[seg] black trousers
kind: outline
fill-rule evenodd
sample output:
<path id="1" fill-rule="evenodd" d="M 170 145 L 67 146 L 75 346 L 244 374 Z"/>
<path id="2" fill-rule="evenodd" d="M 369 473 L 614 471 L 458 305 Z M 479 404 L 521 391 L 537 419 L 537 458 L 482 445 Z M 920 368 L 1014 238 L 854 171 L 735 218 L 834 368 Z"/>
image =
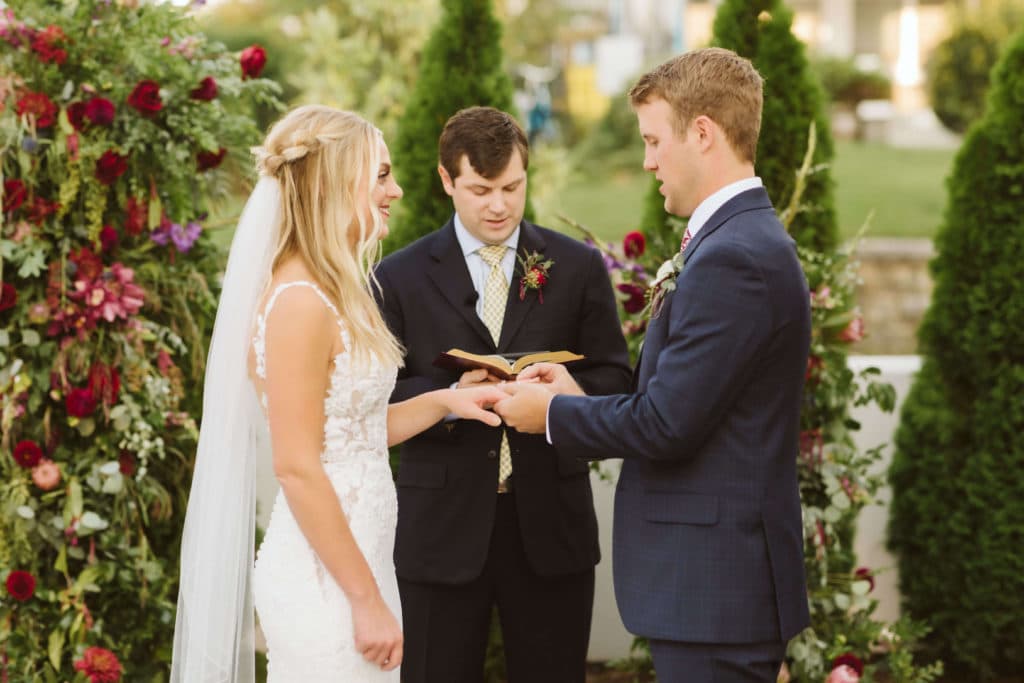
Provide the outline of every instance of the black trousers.
<path id="1" fill-rule="evenodd" d="M 658 683 L 775 683 L 785 654 L 786 643 L 730 644 L 681 643 L 673 641 L 651 640 L 650 644 Z"/>
<path id="2" fill-rule="evenodd" d="M 399 579 L 405 640 L 401 679 L 403 683 L 481 683 L 492 608 L 497 606 L 504 643 L 508 683 L 584 683 L 586 655 L 589 643 L 594 587 L 594 570 L 554 578 L 538 576 L 530 567 L 523 548 L 513 492 L 499 495 L 487 562 L 480 577 L 467 584 L 455 585 L 410 582 Z"/>

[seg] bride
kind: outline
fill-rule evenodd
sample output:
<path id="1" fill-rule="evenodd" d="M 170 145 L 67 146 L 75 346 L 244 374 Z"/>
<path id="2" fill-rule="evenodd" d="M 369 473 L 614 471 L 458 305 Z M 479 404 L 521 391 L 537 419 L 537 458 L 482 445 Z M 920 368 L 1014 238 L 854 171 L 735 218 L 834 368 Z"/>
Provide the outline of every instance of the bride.
<path id="1" fill-rule="evenodd" d="M 388 150 L 378 130 L 357 115 L 321 106 L 296 108 L 273 126 L 256 156 L 260 178 L 244 210 L 231 248 L 207 364 L 201 432 L 182 542 L 181 572 L 171 680 L 183 683 L 248 683 L 254 680 L 253 606 L 268 642 L 268 683 L 397 681 L 402 652 L 399 597 L 392 557 L 397 508 L 387 449 L 453 414 L 497 426 L 499 417 L 485 409 L 505 395 L 493 387 L 434 391 L 388 406 L 402 350 L 380 316 L 372 296 L 372 264 L 386 231 L 390 204 L 403 194 L 392 175 Z M 262 545 L 253 562 L 254 517 L 253 464 L 268 449 L 281 486 Z"/>

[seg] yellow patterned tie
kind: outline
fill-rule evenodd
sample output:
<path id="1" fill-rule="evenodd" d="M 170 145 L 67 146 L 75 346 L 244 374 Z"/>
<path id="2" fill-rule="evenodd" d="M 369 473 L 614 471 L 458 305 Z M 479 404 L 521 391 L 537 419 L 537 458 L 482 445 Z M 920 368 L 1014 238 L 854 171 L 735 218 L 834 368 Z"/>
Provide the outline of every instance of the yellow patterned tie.
<path id="1" fill-rule="evenodd" d="M 507 248 L 503 245 L 493 245 L 480 248 L 478 253 L 490 269 L 485 286 L 483 299 L 482 320 L 490 332 L 496 346 L 499 341 L 507 300 L 509 284 L 500 263 Z M 510 448 L 506 434 L 503 430 L 500 448 L 498 483 L 498 491 L 506 491 L 506 481 L 511 474 L 512 468 Z"/>

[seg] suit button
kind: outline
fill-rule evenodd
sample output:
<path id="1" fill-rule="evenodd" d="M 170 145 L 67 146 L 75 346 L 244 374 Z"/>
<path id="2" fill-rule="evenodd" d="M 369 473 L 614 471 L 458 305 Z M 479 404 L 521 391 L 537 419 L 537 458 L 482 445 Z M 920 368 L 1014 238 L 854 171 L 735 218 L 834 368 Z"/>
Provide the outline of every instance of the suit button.
<path id="1" fill-rule="evenodd" d="M 493 459 L 497 457 L 497 451 L 492 449 L 492 450 L 488 451 L 487 456 L 488 458 Z"/>

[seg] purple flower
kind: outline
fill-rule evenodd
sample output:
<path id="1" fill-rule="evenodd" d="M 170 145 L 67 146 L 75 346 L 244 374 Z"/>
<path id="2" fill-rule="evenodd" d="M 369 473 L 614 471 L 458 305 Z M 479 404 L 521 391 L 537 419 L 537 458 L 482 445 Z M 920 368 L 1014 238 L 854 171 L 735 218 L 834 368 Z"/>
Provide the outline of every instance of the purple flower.
<path id="1" fill-rule="evenodd" d="M 153 242 L 163 246 L 173 243 L 179 253 L 184 253 L 190 250 L 202 231 L 201 225 L 197 222 L 189 222 L 185 226 L 165 220 L 158 228 L 151 233 L 150 238 Z"/>

